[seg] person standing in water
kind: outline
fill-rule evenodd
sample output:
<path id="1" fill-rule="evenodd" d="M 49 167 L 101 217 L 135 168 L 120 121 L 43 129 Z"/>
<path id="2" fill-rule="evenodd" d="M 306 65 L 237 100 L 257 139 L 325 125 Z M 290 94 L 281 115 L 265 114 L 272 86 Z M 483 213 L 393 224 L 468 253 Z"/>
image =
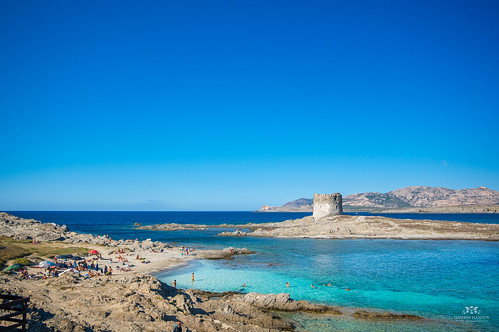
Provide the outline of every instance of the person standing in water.
<path id="1" fill-rule="evenodd" d="M 290 285 L 290 283 L 288 281 L 286 284 L 286 287 L 289 287 Z"/>
<path id="2" fill-rule="evenodd" d="M 192 274 L 191 280 L 192 278 L 192 282 L 194 282 L 194 271 Z"/>

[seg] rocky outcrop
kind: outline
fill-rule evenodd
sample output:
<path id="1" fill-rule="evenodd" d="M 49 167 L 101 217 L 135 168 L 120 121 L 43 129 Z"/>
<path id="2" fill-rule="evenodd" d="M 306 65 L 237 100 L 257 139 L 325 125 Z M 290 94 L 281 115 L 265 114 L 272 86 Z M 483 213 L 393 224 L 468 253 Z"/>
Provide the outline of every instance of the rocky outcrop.
<path id="1" fill-rule="evenodd" d="M 251 292 L 242 296 L 234 297 L 234 301 L 237 301 L 249 304 L 258 308 L 268 310 L 290 312 L 324 313 L 341 315 L 343 313 L 337 308 L 325 305 L 313 304 L 306 301 L 296 301 L 291 299 L 289 294 L 285 293 L 275 294 L 263 294 Z"/>
<path id="2" fill-rule="evenodd" d="M 0 234 L 20 240 L 28 240 L 35 239 L 39 241 L 61 241 L 65 243 L 116 246 L 122 241 L 110 240 L 104 236 L 96 236 L 89 234 L 78 233 L 70 231 L 66 225 L 58 225 L 54 223 L 43 223 L 40 221 L 32 219 L 24 219 L 2 212 L 0 215 Z M 142 241 L 126 241 L 122 243 L 132 250 L 157 249 L 168 248 L 167 244 L 160 242 L 154 242 L 149 239 Z"/>
<path id="3" fill-rule="evenodd" d="M 233 258 L 233 256 L 237 255 L 241 255 L 254 254 L 255 252 L 250 250 L 246 248 L 237 248 L 229 247 L 222 250 L 205 250 L 198 252 L 197 257 L 199 258 L 212 260 L 225 259 L 229 259 Z"/>
<path id="4" fill-rule="evenodd" d="M 275 310 L 284 308 L 286 304 L 290 302 L 290 295 L 285 293 L 275 294 L 261 294 L 252 292 L 247 294 L 242 297 L 242 302 L 247 303 L 262 308 L 267 309 L 271 309 Z"/>
<path id="5" fill-rule="evenodd" d="M 404 314 L 399 314 L 384 312 L 370 312 L 363 310 L 358 310 L 360 311 L 356 311 L 351 315 L 355 318 L 359 318 L 373 320 L 387 320 L 391 321 L 396 320 L 416 320 L 418 321 L 423 319 L 423 317 L 418 316 L 414 315 Z"/>
<path id="6" fill-rule="evenodd" d="M 499 224 L 483 224 L 460 222 L 425 220 L 396 219 L 374 216 L 360 216 L 340 215 L 314 220 L 312 216 L 299 219 L 286 221 L 278 223 L 261 224 L 259 229 L 254 230 L 249 236 L 284 237 L 338 238 L 370 238 L 416 239 L 479 240 L 499 241 Z"/>
<path id="7" fill-rule="evenodd" d="M 245 232 L 238 228 L 234 231 L 226 231 L 219 234 L 217 235 L 220 236 L 227 236 L 238 237 L 242 237 L 247 236 L 247 232 Z"/>
<path id="8" fill-rule="evenodd" d="M 156 230 L 171 231 L 184 230 L 205 230 L 213 227 L 210 225 L 188 224 L 169 223 L 165 224 L 161 224 L 161 228 L 158 228 L 158 225 L 150 225 L 138 226 L 136 227 L 137 229 Z M 219 225 L 221 226 L 225 226 L 229 228 L 233 226 L 231 225 Z"/>
<path id="9" fill-rule="evenodd" d="M 34 239 L 44 241 L 62 241 L 70 243 L 109 244 L 109 240 L 102 236 L 95 236 L 88 234 L 81 234 L 70 231 L 66 225 L 58 225 L 54 223 L 45 223 L 32 219 L 24 219 L 5 213 L 0 213 L 0 234 L 20 240 L 27 240 Z"/>
<path id="10" fill-rule="evenodd" d="M 232 225 L 234 227 L 250 230 L 245 232 L 245 236 L 266 237 L 309 238 L 352 239 L 366 238 L 370 239 L 379 238 L 405 239 L 464 240 L 482 240 L 499 241 L 499 224 L 485 224 L 428 220 L 395 219 L 377 216 L 365 216 L 337 215 L 323 218 L 317 220 L 310 216 L 304 218 L 271 223 Z M 156 229 L 162 230 L 164 225 L 154 225 Z M 220 235 L 230 236 L 232 232 L 225 232 Z M 218 227 L 226 229 L 226 224 Z M 209 227 L 215 228 L 216 224 Z"/>
<path id="11" fill-rule="evenodd" d="M 468 211 L 470 206 L 481 205 L 489 206 L 499 204 L 499 191 L 492 190 L 485 187 L 481 187 L 470 189 L 455 190 L 441 187 L 415 186 L 411 186 L 386 193 L 371 192 L 354 194 L 343 197 L 344 211 L 358 211 L 360 207 L 366 210 L 379 209 L 403 209 L 415 207 L 429 208 L 434 207 L 445 207 L 464 206 L 461 210 Z M 258 212 L 312 212 L 312 199 L 301 198 L 301 199 L 287 203 L 281 207 L 266 206 Z M 498 213 L 492 211 L 496 210 L 499 211 L 497 207 L 478 213 Z M 464 213 L 472 213 L 474 212 L 461 212 Z M 454 213 L 451 209 L 450 213 Z"/>
<path id="12" fill-rule="evenodd" d="M 0 213 L 0 234 L 20 240 L 29 240 L 34 238 L 42 240 L 51 241 L 65 240 L 70 233 L 68 229 L 65 225 L 61 226 L 51 223 L 45 223 L 32 219 L 25 219 L 10 215 L 6 213 Z"/>

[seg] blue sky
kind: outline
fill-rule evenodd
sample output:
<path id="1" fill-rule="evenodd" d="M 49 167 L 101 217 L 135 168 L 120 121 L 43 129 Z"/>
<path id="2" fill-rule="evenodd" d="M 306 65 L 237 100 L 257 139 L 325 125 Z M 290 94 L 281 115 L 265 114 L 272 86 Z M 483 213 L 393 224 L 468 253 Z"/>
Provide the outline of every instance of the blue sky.
<path id="1" fill-rule="evenodd" d="M 0 1 L 0 110 L 2 150 L 0 156 L 0 210 L 255 210 L 264 204 L 276 206 L 300 197 L 312 197 L 313 193 L 339 192 L 346 194 L 370 191 L 385 192 L 411 185 L 443 186 L 456 189 L 483 186 L 499 190 L 499 3 L 495 1 L 54 1 L 5 1 Z"/>

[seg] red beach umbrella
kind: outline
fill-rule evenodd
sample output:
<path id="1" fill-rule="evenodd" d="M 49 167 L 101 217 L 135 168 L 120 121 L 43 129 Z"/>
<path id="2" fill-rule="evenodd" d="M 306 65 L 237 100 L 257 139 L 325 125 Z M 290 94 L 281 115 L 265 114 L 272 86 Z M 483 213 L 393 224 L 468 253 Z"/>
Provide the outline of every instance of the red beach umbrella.
<path id="1" fill-rule="evenodd" d="M 93 250 L 93 249 L 88 252 L 91 254 L 99 254 L 99 252 L 95 250 Z"/>

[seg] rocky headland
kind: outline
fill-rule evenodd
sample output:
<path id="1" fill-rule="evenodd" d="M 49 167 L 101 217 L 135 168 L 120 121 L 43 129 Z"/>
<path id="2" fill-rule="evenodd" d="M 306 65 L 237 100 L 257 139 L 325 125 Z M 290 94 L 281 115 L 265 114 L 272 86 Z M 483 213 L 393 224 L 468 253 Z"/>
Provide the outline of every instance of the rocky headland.
<path id="1" fill-rule="evenodd" d="M 83 234 L 70 231 L 68 227 L 64 225 L 58 225 L 54 223 L 43 223 L 37 220 L 20 218 L 0 211 L 0 235 L 11 237 L 18 240 L 29 240 L 34 239 L 42 241 L 60 241 L 66 243 L 82 243 L 98 245 L 117 245 L 119 241 L 110 240 L 104 236 L 96 236 L 89 234 Z"/>
<path id="2" fill-rule="evenodd" d="M 499 241 L 499 224 L 483 224 L 459 222 L 425 220 L 397 219 L 375 216 L 363 216 L 335 215 L 315 220 L 312 216 L 280 222 L 258 224 L 254 223 L 235 225 L 195 225 L 200 228 L 229 228 L 236 229 L 220 233 L 221 236 L 244 236 L 267 237 L 305 238 L 352 239 L 366 238 L 417 239 L 450 240 L 480 240 Z M 176 223 L 172 228 L 171 224 L 158 224 L 154 225 L 140 226 L 143 229 L 168 231 L 174 229 L 191 229 L 192 225 L 181 228 Z"/>

